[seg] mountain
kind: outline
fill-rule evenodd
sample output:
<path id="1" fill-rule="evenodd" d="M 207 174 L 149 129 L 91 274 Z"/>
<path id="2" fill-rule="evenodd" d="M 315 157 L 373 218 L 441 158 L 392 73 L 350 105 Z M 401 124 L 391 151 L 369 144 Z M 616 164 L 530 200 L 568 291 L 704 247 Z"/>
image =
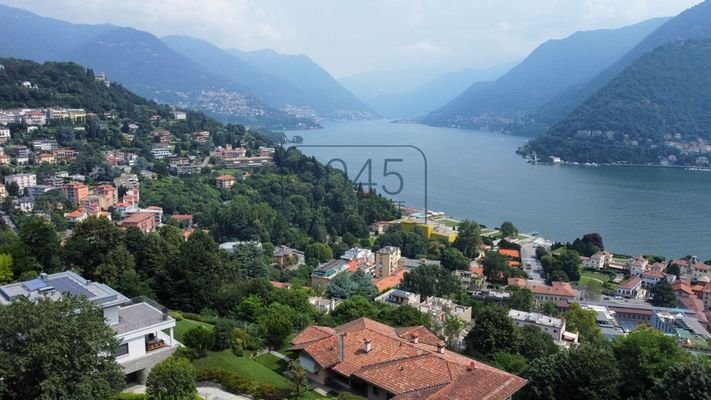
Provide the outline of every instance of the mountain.
<path id="1" fill-rule="evenodd" d="M 74 24 L 43 17 L 10 7 L 0 6 L 0 29 L 3 39 L 0 43 L 0 56 L 26 58 L 37 61 L 55 60 L 62 61 L 73 61 L 107 74 L 109 79 L 120 82 L 128 88 L 143 96 L 182 107 L 189 107 L 202 110 L 226 122 L 234 122 L 274 129 L 316 127 L 315 123 L 308 119 L 296 117 L 270 107 L 249 92 L 247 87 L 213 74 L 185 57 L 175 52 L 153 35 L 130 28 L 117 27 L 109 25 L 88 25 Z"/>
<path id="2" fill-rule="evenodd" d="M 497 130 L 511 132 L 522 125 L 531 126 L 531 115 L 550 100 L 570 87 L 586 82 L 618 60 L 643 39 L 667 20 L 665 19 L 653 19 L 630 26 L 614 29 L 577 32 L 565 39 L 548 41 L 537 48 L 522 62 L 493 83 L 477 83 L 446 105 L 426 116 L 422 121 L 430 125 Z"/>
<path id="3" fill-rule="evenodd" d="M 390 83 L 390 88 L 387 83 L 382 85 L 378 84 L 381 77 L 386 75 L 366 74 L 360 77 L 349 77 L 344 80 L 366 94 L 362 99 L 372 108 L 381 115 L 399 118 L 413 118 L 421 116 L 432 110 L 442 106 L 460 94 L 467 88 L 476 82 L 496 79 L 505 73 L 511 66 L 506 64 L 489 68 L 481 69 L 470 68 L 441 74 L 424 74 L 427 79 L 421 82 L 422 76 L 417 79 L 410 79 L 400 85 L 393 85 L 392 75 L 383 80 Z"/>
<path id="4" fill-rule="evenodd" d="M 665 45 L 646 53 L 587 100 L 567 117 L 545 133 L 533 139 L 523 150 L 527 154 L 536 153 L 540 159 L 555 155 L 567 161 L 607 163 L 667 163 L 687 165 L 692 164 L 707 165 L 711 152 L 711 96 L 711 39 L 680 41 Z"/>
<path id="5" fill-rule="evenodd" d="M 603 87 L 626 68 L 644 54 L 657 47 L 675 41 L 689 39 L 702 39 L 711 37 L 711 1 L 707 0 L 695 6 L 670 19 L 646 37 L 619 60 L 593 79 L 583 84 L 572 87 L 558 95 L 540 109 L 533 118 L 540 122 L 544 128 L 560 121 L 599 89 Z"/>
<path id="6" fill-rule="evenodd" d="M 269 49 L 247 52 L 236 49 L 227 49 L 229 53 L 239 58 L 264 72 L 277 77 L 299 89 L 307 97 L 303 100 L 307 106 L 312 108 L 325 117 L 334 120 L 345 120 L 369 118 L 377 117 L 365 104 L 333 78 L 328 72 L 308 57 L 304 55 L 289 55 L 278 53 Z"/>

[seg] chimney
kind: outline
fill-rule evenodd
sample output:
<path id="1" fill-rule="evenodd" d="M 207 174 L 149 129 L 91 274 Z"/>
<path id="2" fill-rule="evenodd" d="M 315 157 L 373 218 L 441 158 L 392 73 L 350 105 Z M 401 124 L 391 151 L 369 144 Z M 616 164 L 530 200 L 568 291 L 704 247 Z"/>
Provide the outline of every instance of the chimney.
<path id="1" fill-rule="evenodd" d="M 363 339 L 364 345 L 364 351 L 365 353 L 369 353 L 372 349 L 372 340 L 368 339 Z"/>
<path id="2" fill-rule="evenodd" d="M 472 371 L 476 369 L 477 367 L 476 363 L 475 361 L 471 361 L 467 369 L 468 371 Z"/>
<path id="3" fill-rule="evenodd" d="M 41 274 L 40 272 L 40 278 L 41 280 L 46 282 L 47 280 L 48 275 L 46 273 L 42 272 Z"/>
<path id="4" fill-rule="evenodd" d="M 412 343 L 417 344 L 419 341 L 419 336 L 417 334 L 413 334 L 411 335 L 412 341 Z"/>
<path id="5" fill-rule="evenodd" d="M 445 346 L 444 342 L 439 342 L 437 346 L 437 352 L 440 354 L 444 354 L 445 350 Z"/>

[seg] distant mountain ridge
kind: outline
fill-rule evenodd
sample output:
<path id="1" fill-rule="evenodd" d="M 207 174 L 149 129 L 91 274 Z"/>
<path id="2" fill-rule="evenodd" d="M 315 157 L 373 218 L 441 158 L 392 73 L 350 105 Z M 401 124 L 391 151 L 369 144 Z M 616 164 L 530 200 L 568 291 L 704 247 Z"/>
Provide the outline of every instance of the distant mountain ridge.
<path id="1" fill-rule="evenodd" d="M 385 85 L 377 85 L 375 93 L 361 95 L 362 100 L 380 114 L 388 117 L 412 119 L 423 116 L 429 112 L 446 104 L 476 82 L 493 80 L 498 78 L 509 70 L 512 65 L 499 65 L 489 68 L 470 68 L 444 73 L 437 73 L 434 77 L 427 73 L 417 77 L 426 79 L 415 80 L 416 84 L 409 87 L 389 87 Z M 362 92 L 373 91 L 368 87 L 372 84 L 364 85 L 357 81 L 362 78 L 356 76 L 342 79 L 347 87 L 356 87 Z M 385 77 L 384 73 L 381 77 Z"/>
<path id="2" fill-rule="evenodd" d="M 310 128 L 319 126 L 312 119 L 305 116 L 293 115 L 266 104 L 244 82 L 236 81 L 208 70 L 186 57 L 174 51 L 153 35 L 135 29 L 118 27 L 111 25 L 89 25 L 75 24 L 39 16 L 23 10 L 0 5 L 0 56 L 23 58 L 42 62 L 50 60 L 78 62 L 97 71 L 107 73 L 109 79 L 121 82 L 128 88 L 143 96 L 179 106 L 199 109 L 226 122 L 235 122 L 272 129 Z"/>
<path id="3" fill-rule="evenodd" d="M 547 127 L 559 122 L 598 90 L 604 86 L 644 54 L 659 46 L 679 40 L 694 39 L 702 39 L 711 37 L 711 1 L 707 0 L 670 19 L 652 32 L 620 59 L 592 79 L 580 85 L 574 86 L 563 92 L 541 107 L 533 118 L 539 123 L 541 133 Z"/>
<path id="4" fill-rule="evenodd" d="M 345 88 L 324 69 L 306 55 L 290 55 L 278 53 L 269 49 L 265 49 L 254 51 L 243 51 L 233 48 L 226 51 L 265 72 L 281 79 L 298 88 L 306 97 L 305 102 L 320 113 L 333 120 L 368 119 L 378 117 L 372 110 L 352 93 Z"/>
<path id="5" fill-rule="evenodd" d="M 564 39 L 547 41 L 534 50 L 526 59 L 494 82 L 480 83 L 475 84 L 454 100 L 423 118 L 422 122 L 430 125 L 482 129 L 521 133 L 520 127 L 533 125 L 532 115 L 542 106 L 568 88 L 587 82 L 619 59 L 648 35 L 667 20 L 663 18 L 657 18 L 623 28 L 578 32 Z"/>
<path id="6" fill-rule="evenodd" d="M 522 151 L 528 155 L 536 154 L 543 161 L 552 155 L 567 161 L 609 163 L 708 165 L 711 157 L 711 69 L 711 39 L 701 40 L 692 39 L 668 44 L 646 53 L 588 99 L 572 113 L 545 133 L 533 139 Z"/>

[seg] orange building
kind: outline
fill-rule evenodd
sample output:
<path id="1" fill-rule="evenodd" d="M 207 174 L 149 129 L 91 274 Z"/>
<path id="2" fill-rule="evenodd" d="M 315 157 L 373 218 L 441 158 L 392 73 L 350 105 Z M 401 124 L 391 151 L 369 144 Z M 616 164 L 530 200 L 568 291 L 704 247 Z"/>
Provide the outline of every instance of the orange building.
<path id="1" fill-rule="evenodd" d="M 138 212 L 133 214 L 132 214 L 120 222 L 119 225 L 124 228 L 136 227 L 137 228 L 145 233 L 149 233 L 155 231 L 156 227 L 155 213 L 149 212 Z"/>
<path id="2" fill-rule="evenodd" d="M 79 204 L 88 197 L 89 193 L 88 186 L 80 182 L 71 182 L 64 185 L 62 189 L 64 194 L 69 201 L 73 204 Z"/>

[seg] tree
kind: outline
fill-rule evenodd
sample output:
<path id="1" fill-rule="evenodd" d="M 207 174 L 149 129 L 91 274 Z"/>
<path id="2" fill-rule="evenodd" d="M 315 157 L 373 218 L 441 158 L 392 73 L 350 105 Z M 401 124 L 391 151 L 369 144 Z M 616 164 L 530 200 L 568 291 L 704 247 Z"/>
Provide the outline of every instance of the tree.
<path id="1" fill-rule="evenodd" d="M 51 399 L 68 398 L 86 400 L 101 398 L 109 399 L 123 387 L 123 374 L 114 357 L 114 353 L 119 344 L 111 328 L 105 323 L 102 310 L 84 298 L 66 297 L 56 300 L 41 297 L 32 301 L 22 298 L 0 308 L 0 358 L 5 358 L 5 366 L 12 366 L 3 372 L 2 379 L 5 391 L 0 393 L 0 399 Z"/>
<path id="2" fill-rule="evenodd" d="M 481 310 L 475 319 L 474 326 L 465 337 L 466 351 L 470 355 L 488 360 L 492 359 L 497 352 L 504 352 L 515 353 L 518 347 L 519 337 L 517 329 L 505 308 L 494 306 L 487 306 Z"/>
<path id="3" fill-rule="evenodd" d="M 447 343 L 450 348 L 456 349 L 459 343 L 460 336 L 466 325 L 465 321 L 458 317 L 447 312 L 444 317 L 443 330 Z"/>
<path id="4" fill-rule="evenodd" d="M 582 399 L 603 400 L 619 398 L 620 378 L 620 372 L 616 364 L 614 356 L 608 346 L 602 346 L 583 344 L 567 351 L 563 351 L 531 361 L 522 375 L 530 381 L 525 390 L 529 393 L 531 398 L 555 400 L 574 399 Z"/>
<path id="5" fill-rule="evenodd" d="M 187 331 L 184 336 L 183 341 L 186 346 L 192 348 L 202 357 L 206 355 L 207 351 L 214 347 L 214 336 L 212 332 L 203 326 L 198 326 Z"/>
<path id="6" fill-rule="evenodd" d="M 583 235 L 582 240 L 583 242 L 591 244 L 593 246 L 597 247 L 600 251 L 604 251 L 605 249 L 602 236 L 598 233 L 590 233 Z"/>
<path id="7" fill-rule="evenodd" d="M 263 337 L 265 337 L 268 343 L 273 346 L 278 347 L 282 345 L 285 338 L 293 331 L 294 327 L 291 318 L 295 312 L 291 307 L 277 303 L 271 303 L 262 316 L 258 317 L 258 323 L 261 329 Z"/>
<path id="8" fill-rule="evenodd" d="M 348 322 L 361 317 L 368 317 L 372 318 L 376 314 L 374 304 L 366 298 L 362 296 L 356 295 L 341 302 L 330 315 L 337 324 Z"/>
<path id="9" fill-rule="evenodd" d="M 516 286 L 512 286 L 507 289 L 511 292 L 510 302 L 510 306 L 512 309 L 524 311 L 530 311 L 534 308 L 535 302 L 535 298 L 533 294 L 529 289 Z"/>
<path id="10" fill-rule="evenodd" d="M 599 301 L 602 295 L 602 285 L 599 281 L 595 280 L 586 280 L 582 286 L 584 289 L 584 297 L 588 300 Z"/>
<path id="11" fill-rule="evenodd" d="M 10 283 L 13 279 L 12 260 L 12 256 L 8 254 L 0 254 L 0 284 Z"/>
<path id="12" fill-rule="evenodd" d="M 601 336 L 601 331 L 597 323 L 597 315 L 595 311 L 583 309 L 578 303 L 571 303 L 568 310 L 564 315 L 566 322 L 566 329 L 572 332 L 579 332 L 581 340 L 584 342 L 593 341 Z"/>
<path id="13" fill-rule="evenodd" d="M 489 251 L 486 255 L 483 264 L 485 274 L 488 280 L 498 282 L 507 281 L 509 267 L 507 258 L 503 255 L 496 251 Z"/>
<path id="14" fill-rule="evenodd" d="M 678 345 L 675 339 L 663 333 L 645 325 L 640 325 L 626 336 L 618 338 L 611 344 L 621 372 L 622 380 L 627 383 L 621 387 L 621 392 L 623 397 L 643 396 L 643 398 L 651 398 L 651 392 L 655 385 L 673 365 L 689 361 L 691 357 L 689 353 Z"/>
<path id="15" fill-rule="evenodd" d="M 557 345 L 551 336 L 534 326 L 526 325 L 519 329 L 521 340 L 518 352 L 527 359 L 531 360 L 557 353 L 559 349 Z"/>
<path id="16" fill-rule="evenodd" d="M 75 226 L 73 235 L 67 241 L 62 250 L 62 256 L 64 263 L 68 266 L 76 268 L 81 271 L 84 278 L 94 280 L 98 280 L 97 270 L 98 266 L 110 259 L 111 252 L 119 245 L 121 238 L 121 232 L 112 222 L 105 218 L 90 217 L 86 221 L 79 223 Z"/>
<path id="17" fill-rule="evenodd" d="M 408 291 L 420 294 L 423 297 L 435 296 L 440 297 L 458 293 L 462 290 L 461 284 L 452 273 L 440 265 L 429 264 L 419 266 L 405 273 L 401 285 L 402 289 Z"/>
<path id="18" fill-rule="evenodd" d="M 214 339 L 212 349 L 216 351 L 221 351 L 230 348 L 234 343 L 235 339 L 235 335 L 234 331 L 236 327 L 236 325 L 234 321 L 227 319 L 220 319 L 215 325 L 213 329 L 213 335 Z"/>
<path id="19" fill-rule="evenodd" d="M 553 301 L 550 300 L 545 302 L 539 306 L 539 311 L 543 314 L 548 316 L 557 317 L 560 313 L 556 305 Z"/>
<path id="20" fill-rule="evenodd" d="M 323 243 L 313 243 L 306 247 L 305 254 L 305 260 L 307 264 L 314 267 L 320 263 L 329 261 L 333 259 L 333 252 L 331 248 L 327 244 Z"/>
<path id="21" fill-rule="evenodd" d="M 512 222 L 507 221 L 502 223 L 500 227 L 501 235 L 504 239 L 510 237 L 515 238 L 518 234 L 518 229 L 514 226 Z"/>
<path id="22" fill-rule="evenodd" d="M 53 226 L 40 217 L 30 217 L 22 223 L 18 234 L 23 244 L 29 248 L 36 259 L 43 268 L 45 272 L 53 272 L 58 271 L 61 265 L 59 254 L 60 249 L 58 236 Z"/>
<path id="23" fill-rule="evenodd" d="M 294 389 L 294 393 L 297 398 L 303 393 L 309 390 L 309 386 L 308 379 L 305 369 L 303 368 L 298 360 L 291 360 L 289 364 L 290 379 L 293 385 Z"/>
<path id="24" fill-rule="evenodd" d="M 662 279 L 652 287 L 651 292 L 652 297 L 651 301 L 654 306 L 661 307 L 667 307 L 672 308 L 677 306 L 678 301 L 671 285 L 666 279 Z"/>
<path id="25" fill-rule="evenodd" d="M 146 382 L 146 400 L 194 400 L 197 395 L 196 383 L 195 382 L 196 372 L 195 368 L 188 359 L 181 357 L 171 357 L 152 368 Z"/>
<path id="26" fill-rule="evenodd" d="M 709 397 L 708 389 L 711 384 L 711 364 L 706 357 L 694 357 L 691 361 L 679 363 L 674 365 L 665 372 L 661 379 L 657 381 L 656 385 L 653 391 L 656 399 L 674 399 L 707 400 Z"/>
<path id="27" fill-rule="evenodd" d="M 245 244 L 236 247 L 233 251 L 232 256 L 237 262 L 243 275 L 248 278 L 262 278 L 267 276 L 267 263 L 264 251 L 256 245 L 249 244 Z"/>
<path id="28" fill-rule="evenodd" d="M 452 246 L 458 249 L 467 257 L 471 259 L 476 258 L 479 252 L 479 248 L 482 244 L 481 231 L 480 225 L 474 221 L 464 220 L 458 227 L 458 235 Z"/>
<path id="29" fill-rule="evenodd" d="M 503 370 L 513 374 L 520 375 L 525 369 L 527 365 L 527 360 L 524 356 L 517 354 L 513 354 L 505 352 L 499 352 L 494 355 L 492 362 L 495 366 Z"/>
<path id="30" fill-rule="evenodd" d="M 461 251 L 455 248 L 451 247 L 446 247 L 442 252 L 440 257 L 441 265 L 450 270 L 450 271 L 463 270 L 468 270 L 471 260 L 466 257 Z"/>
<path id="31" fill-rule="evenodd" d="M 564 272 L 571 281 L 578 281 L 580 278 L 580 271 L 582 263 L 579 254 L 575 251 L 566 249 L 559 252 L 556 256 L 556 260 L 560 270 Z"/>

